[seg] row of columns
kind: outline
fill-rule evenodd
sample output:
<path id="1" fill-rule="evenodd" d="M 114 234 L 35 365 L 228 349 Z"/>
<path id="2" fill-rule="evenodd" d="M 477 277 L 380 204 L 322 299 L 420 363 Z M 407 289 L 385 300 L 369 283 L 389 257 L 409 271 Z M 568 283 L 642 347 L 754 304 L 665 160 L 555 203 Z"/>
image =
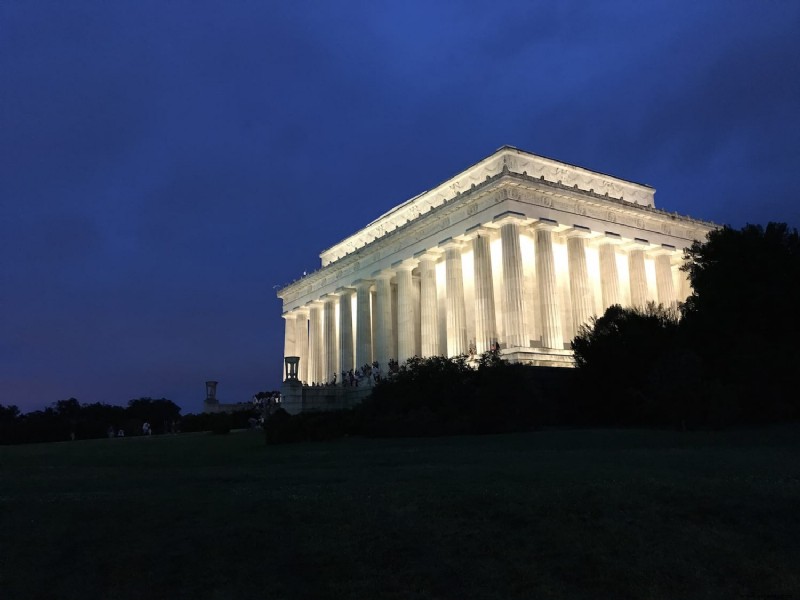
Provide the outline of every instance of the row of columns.
<path id="1" fill-rule="evenodd" d="M 306 382 L 329 382 L 334 374 L 377 361 L 384 370 L 390 359 L 405 360 L 417 354 L 425 356 L 466 354 L 469 350 L 462 259 L 463 243 L 449 238 L 435 249 L 393 266 L 393 270 L 375 273 L 372 280 L 360 280 L 287 315 L 285 343 L 286 354 L 300 356 L 299 379 Z M 519 220 L 509 218 L 499 223 L 499 231 L 503 273 L 500 293 L 504 333 L 503 348 L 529 347 L 525 325 L 526 303 Z M 544 348 L 564 349 L 553 237 L 557 224 L 542 220 L 532 226 L 534 246 L 534 264 L 540 315 L 541 344 Z M 474 263 L 474 310 L 475 348 L 479 354 L 489 349 L 498 341 L 497 315 L 490 242 L 497 229 L 479 227 L 470 232 Z M 566 232 L 569 290 L 574 328 L 588 322 L 595 312 L 595 300 L 586 257 L 586 244 L 591 235 L 588 229 L 576 226 Z M 599 245 L 600 291 L 603 308 L 622 302 L 616 250 L 623 243 L 615 236 L 607 236 Z M 629 246 L 627 251 L 631 305 L 643 308 L 649 298 L 645 265 L 646 242 Z M 672 259 L 677 255 L 674 249 L 658 250 L 654 260 L 658 301 L 665 305 L 674 305 L 678 299 L 672 277 Z M 444 303 L 445 309 L 446 347 L 440 347 L 439 299 L 437 293 L 436 265 L 443 257 L 445 269 Z M 396 281 L 397 299 L 395 316 L 392 301 L 392 277 Z M 414 284 L 413 269 L 418 271 L 419 287 Z M 352 310 L 353 293 L 356 299 L 356 314 Z"/>

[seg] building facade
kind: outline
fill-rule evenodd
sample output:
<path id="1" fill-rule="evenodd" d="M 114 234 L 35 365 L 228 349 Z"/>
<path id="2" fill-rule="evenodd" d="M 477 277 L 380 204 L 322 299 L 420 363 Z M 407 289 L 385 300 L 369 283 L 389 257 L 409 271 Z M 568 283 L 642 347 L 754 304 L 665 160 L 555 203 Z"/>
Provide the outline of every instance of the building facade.
<path id="1" fill-rule="evenodd" d="M 298 356 L 297 381 L 311 385 L 330 383 L 335 375 L 377 361 L 383 370 L 392 359 L 401 363 L 412 356 L 479 354 L 497 345 L 506 359 L 538 365 L 573 366 L 569 344 L 581 325 L 613 304 L 643 306 L 650 301 L 675 306 L 691 292 L 684 272 L 680 271 L 684 248 L 703 238 L 715 225 L 655 208 L 653 188 L 505 146 L 458 175 L 396 207 L 351 236 L 321 253 L 322 268 L 279 290 L 285 324 L 285 356 Z"/>

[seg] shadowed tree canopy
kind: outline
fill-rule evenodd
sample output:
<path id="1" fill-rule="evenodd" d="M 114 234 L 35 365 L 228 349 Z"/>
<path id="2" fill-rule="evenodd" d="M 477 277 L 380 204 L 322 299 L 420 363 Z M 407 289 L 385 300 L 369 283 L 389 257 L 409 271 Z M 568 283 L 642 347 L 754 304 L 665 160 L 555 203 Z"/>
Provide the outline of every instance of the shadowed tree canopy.
<path id="1" fill-rule="evenodd" d="M 576 363 L 586 386 L 583 393 L 587 422 L 618 425 L 650 424 L 681 421 L 682 417 L 674 407 L 667 408 L 669 401 L 661 402 L 663 395 L 684 377 L 693 375 L 695 360 L 684 347 L 677 312 L 652 303 L 642 310 L 615 305 L 608 308 L 603 316 L 591 320 L 589 324 L 582 327 L 572 342 Z"/>
<path id="2" fill-rule="evenodd" d="M 800 235 L 784 223 L 770 223 L 765 227 L 750 224 L 739 230 L 725 227 L 710 233 L 706 242 L 696 242 L 686 251 L 687 270 L 694 291 L 681 308 L 681 322 L 661 308 L 650 306 L 645 313 L 614 306 L 584 329 L 573 342 L 577 365 L 598 401 L 594 408 L 617 423 L 641 409 L 657 422 L 690 420 L 702 424 L 750 423 L 798 418 L 800 414 L 795 396 L 800 379 L 796 368 L 800 357 L 800 322 L 795 315 L 800 302 Z"/>
<path id="3" fill-rule="evenodd" d="M 153 427 L 157 430 L 165 423 L 171 422 L 180 418 L 180 408 L 173 402 L 165 398 L 158 399 L 146 398 L 132 399 L 128 403 L 128 415 L 132 418 L 150 422 Z"/>
<path id="4" fill-rule="evenodd" d="M 727 375 L 735 376 L 743 370 L 754 375 L 754 368 L 773 374 L 792 367 L 795 362 L 800 324 L 796 316 L 800 301 L 800 238 L 797 231 L 782 223 L 770 223 L 764 228 L 759 225 L 748 225 L 738 231 L 727 227 L 711 232 L 706 243 L 695 242 L 687 252 L 688 263 L 686 267 L 694 290 L 683 309 L 687 327 L 704 356 L 714 367 Z"/>

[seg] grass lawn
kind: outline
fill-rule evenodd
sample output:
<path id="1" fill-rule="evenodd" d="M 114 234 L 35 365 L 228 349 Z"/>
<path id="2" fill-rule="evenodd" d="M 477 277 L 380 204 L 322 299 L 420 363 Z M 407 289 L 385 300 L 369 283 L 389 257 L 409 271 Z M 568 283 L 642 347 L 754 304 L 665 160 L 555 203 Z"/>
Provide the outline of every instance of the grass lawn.
<path id="1" fill-rule="evenodd" d="M 549 431 L 499 436 L 388 440 L 349 439 L 331 443 L 266 446 L 259 435 L 247 432 L 216 436 L 206 434 L 102 440 L 0 448 L 0 595 L 1 599 L 354 598 L 800 598 L 800 427 L 750 431 L 685 433 L 653 431 Z"/>

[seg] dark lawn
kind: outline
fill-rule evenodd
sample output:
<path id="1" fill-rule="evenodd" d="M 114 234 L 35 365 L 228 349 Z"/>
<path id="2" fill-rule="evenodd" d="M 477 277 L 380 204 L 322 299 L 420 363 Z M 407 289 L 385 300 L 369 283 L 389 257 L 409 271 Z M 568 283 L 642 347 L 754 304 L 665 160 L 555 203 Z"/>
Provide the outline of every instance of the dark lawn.
<path id="1" fill-rule="evenodd" d="M 363 440 L 267 447 L 256 433 L 116 439 L 0 448 L 0 598 L 151 598 L 606 598 L 800 598 L 800 427 L 787 427 L 754 431 L 685 433 L 650 431 L 550 431 L 515 435 L 429 439 Z"/>

